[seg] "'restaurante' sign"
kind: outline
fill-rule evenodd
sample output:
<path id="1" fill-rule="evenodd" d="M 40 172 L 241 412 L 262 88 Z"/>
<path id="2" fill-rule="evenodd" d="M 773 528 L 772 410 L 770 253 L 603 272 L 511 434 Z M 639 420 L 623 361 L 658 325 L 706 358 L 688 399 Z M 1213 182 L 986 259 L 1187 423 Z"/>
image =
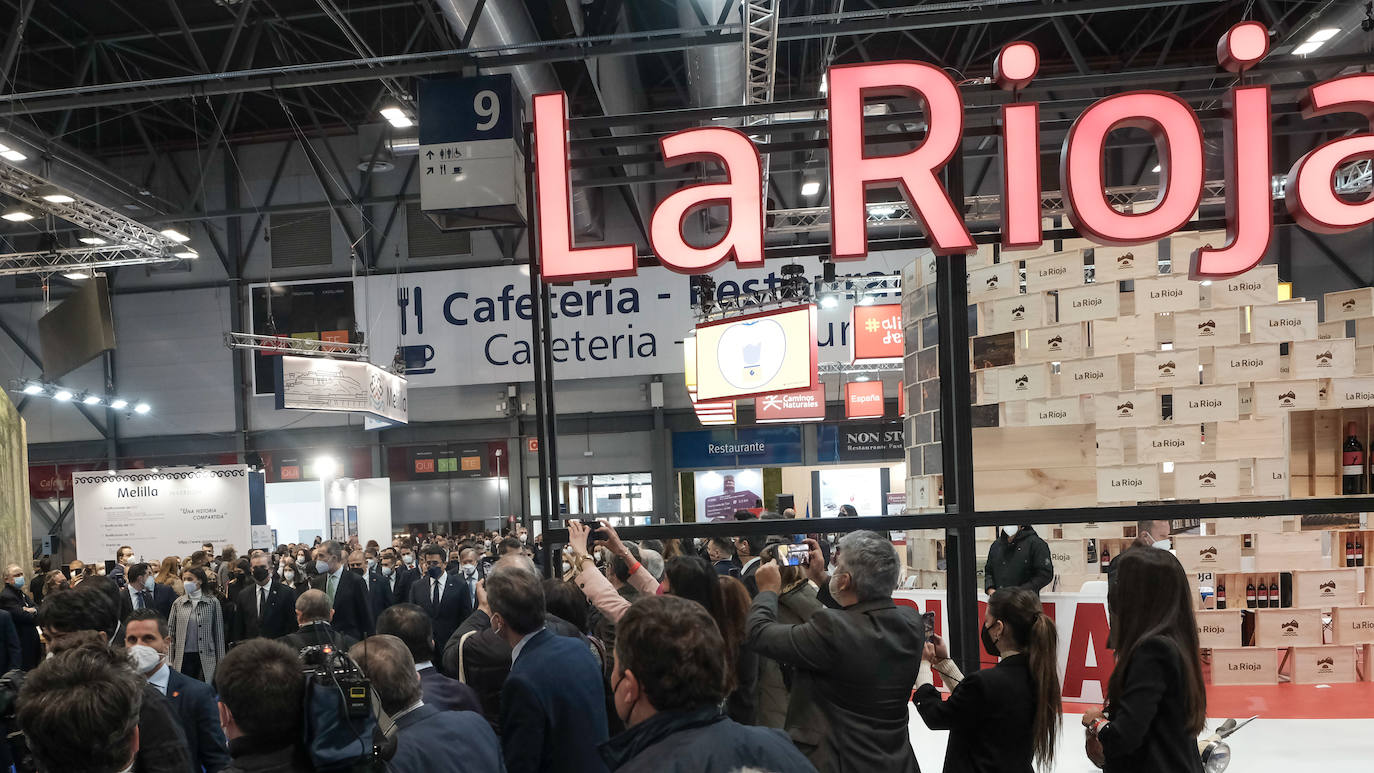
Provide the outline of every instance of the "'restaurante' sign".
<path id="1" fill-rule="evenodd" d="M 957 83 L 939 66 L 910 60 L 837 66 L 828 71 L 829 158 L 831 190 L 831 253 L 836 261 L 867 257 L 865 188 L 877 184 L 897 184 L 923 224 L 933 250 L 941 255 L 970 251 L 975 243 L 938 175 L 958 152 L 963 135 L 963 104 Z M 1182 229 L 1197 211 L 1205 180 L 1203 131 L 1196 112 L 1183 98 L 1159 91 L 1129 91 L 1102 98 L 1076 118 L 1064 142 L 1059 165 L 1067 216 L 1076 230 L 1099 244 L 1127 246 L 1154 242 Z M 760 152 L 747 135 L 731 128 L 709 126 L 676 131 L 659 140 L 665 166 L 673 167 L 704 160 L 723 166 L 725 181 L 684 186 L 666 197 L 652 213 L 649 244 L 664 266 L 689 275 L 708 271 L 730 259 L 745 267 L 764 263 Z M 1227 240 L 1224 246 L 1201 246 L 1190 255 L 1191 278 L 1238 276 L 1257 264 L 1268 249 L 1272 231 L 1272 152 L 1270 86 L 1240 84 L 1225 97 L 1224 158 Z M 632 243 L 579 247 L 573 244 L 566 94 L 556 92 L 534 95 L 533 107 L 540 271 L 546 283 L 635 275 L 636 255 Z M 1287 173 L 1284 202 L 1297 224 L 1320 233 L 1341 233 L 1374 221 L 1374 200 L 1347 202 L 1333 188 L 1334 172 L 1343 164 L 1374 152 L 1374 134 L 1368 132 L 1327 141 L 1301 157 Z M 1031 100 L 1002 105 L 1002 246 L 1007 250 L 1035 248 L 1042 244 L 1039 105 Z M 1117 211 L 1104 195 L 1104 146 L 1111 132 L 1127 128 L 1143 129 L 1152 135 L 1160 158 L 1160 190 L 1152 207 L 1132 213 Z M 868 155 L 863 128 L 864 98 L 891 94 L 918 97 L 929 120 L 923 142 L 903 154 Z M 1300 101 L 1304 119 L 1348 111 L 1374 118 L 1374 74 L 1362 73 L 1329 79 L 1308 88 Z M 1268 54 L 1269 31 L 1259 22 L 1243 22 L 1231 28 L 1218 43 L 1218 63 L 1229 72 L 1242 73 Z M 1038 73 L 1039 53 L 1030 42 L 1014 42 L 1000 51 L 993 70 L 999 87 L 1018 92 Z M 692 210 L 707 205 L 728 207 L 730 224 L 722 238 L 707 247 L 688 243 L 681 224 Z"/>

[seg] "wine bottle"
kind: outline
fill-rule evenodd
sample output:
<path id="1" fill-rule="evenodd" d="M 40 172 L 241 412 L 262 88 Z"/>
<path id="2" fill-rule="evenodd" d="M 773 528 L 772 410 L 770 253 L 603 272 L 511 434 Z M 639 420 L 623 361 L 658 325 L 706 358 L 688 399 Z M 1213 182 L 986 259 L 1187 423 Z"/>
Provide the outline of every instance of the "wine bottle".
<path id="1" fill-rule="evenodd" d="M 1111 555 L 1105 545 L 1102 547 L 1101 554 L 1100 567 L 1102 572 L 1108 572 L 1111 560 Z"/>
<path id="2" fill-rule="evenodd" d="M 1215 593 L 1216 610 L 1221 610 L 1226 609 L 1226 588 L 1224 582 L 1219 581 Z"/>
<path id="3" fill-rule="evenodd" d="M 1345 440 L 1343 445 L 1342 458 L 1342 495 L 1356 495 L 1366 493 L 1365 458 L 1364 448 L 1357 436 L 1357 423 L 1352 421 L 1347 423 Z"/>
<path id="4" fill-rule="evenodd" d="M 1281 605 L 1280 601 L 1279 587 L 1277 583 L 1277 578 L 1271 578 L 1269 586 L 1269 604 L 1270 608 L 1279 608 Z"/>
<path id="5" fill-rule="evenodd" d="M 1262 577 L 1257 587 L 1257 608 L 1268 608 L 1269 602 L 1268 589 Z"/>
<path id="6" fill-rule="evenodd" d="M 1348 536 L 1346 547 L 1346 567 L 1354 567 L 1355 565 L 1356 555 L 1355 544 L 1353 536 Z"/>
<path id="7" fill-rule="evenodd" d="M 1247 582 L 1246 591 L 1246 606 L 1251 609 L 1255 608 L 1257 602 L 1256 589 L 1253 580 Z"/>
<path id="8" fill-rule="evenodd" d="M 1365 563 L 1364 544 L 1363 535 L 1361 535 L 1356 538 L 1355 545 L 1355 566 L 1360 567 L 1364 567 Z"/>

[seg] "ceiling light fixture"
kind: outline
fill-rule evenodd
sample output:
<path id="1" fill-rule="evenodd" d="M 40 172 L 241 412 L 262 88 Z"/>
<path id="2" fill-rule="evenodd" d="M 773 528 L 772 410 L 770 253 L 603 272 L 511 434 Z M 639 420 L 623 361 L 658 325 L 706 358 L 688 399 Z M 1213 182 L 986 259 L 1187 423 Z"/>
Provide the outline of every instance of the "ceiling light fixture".
<path id="1" fill-rule="evenodd" d="M 88 395 L 81 401 L 86 405 L 96 405 L 101 402 L 101 398 L 96 395 Z"/>
<path id="2" fill-rule="evenodd" d="M 878 204 L 869 205 L 868 212 L 872 215 L 880 217 L 892 217 L 897 211 L 897 205 L 888 203 Z"/>
<path id="3" fill-rule="evenodd" d="M 407 128 L 413 126 L 414 122 L 406 112 L 400 107 L 394 105 L 383 108 L 380 113 L 394 128 Z"/>
<path id="4" fill-rule="evenodd" d="M 66 389 L 61 389 L 54 394 L 54 399 L 61 402 L 65 402 L 71 400 L 73 396 L 72 392 Z"/>
<path id="5" fill-rule="evenodd" d="M 1318 30 L 1308 37 L 1306 41 L 1296 47 L 1292 52 L 1293 55 L 1304 56 L 1313 53 L 1319 49 L 1327 42 L 1336 36 L 1340 32 L 1340 28 L 1324 28 Z"/>
<path id="6" fill-rule="evenodd" d="M 161 231 L 161 235 L 177 243 L 184 243 L 190 240 L 190 237 L 174 228 L 168 228 Z"/>
<path id="7" fill-rule="evenodd" d="M 1163 167 L 1159 164 L 1157 164 L 1152 168 L 1152 172 L 1157 174 L 1161 172 Z"/>
<path id="8" fill-rule="evenodd" d="M 833 293 L 827 293 L 820 300 L 820 306 L 824 309 L 833 309 L 839 306 L 839 302 L 838 297 Z"/>
<path id="9" fill-rule="evenodd" d="M 128 406 L 128 402 L 121 398 L 115 398 L 110 403 L 110 407 L 115 410 L 123 410 Z"/>
<path id="10" fill-rule="evenodd" d="M 53 192 L 42 196 L 43 200 L 50 203 L 61 204 L 75 203 L 76 199 L 68 194 L 60 192 Z"/>
<path id="11" fill-rule="evenodd" d="M 35 219 L 33 214 L 21 209 L 6 211 L 0 218 L 12 222 L 25 222 Z"/>
<path id="12" fill-rule="evenodd" d="M 37 383 L 30 383 L 25 385 L 22 391 L 27 395 L 35 395 L 43 392 L 43 386 Z"/>
<path id="13" fill-rule="evenodd" d="M 96 236 L 85 236 L 78 239 L 79 242 L 87 245 L 98 246 L 104 245 L 108 243 L 106 239 Z"/>
<path id="14" fill-rule="evenodd" d="M 820 193 L 821 185 L 819 181 L 815 180 L 808 180 L 803 182 L 801 189 L 801 195 L 809 197 L 817 195 Z"/>
<path id="15" fill-rule="evenodd" d="M 198 258 L 198 253 L 196 250 L 189 248 L 184 248 L 173 253 L 174 257 L 185 259 L 193 259 Z"/>
<path id="16" fill-rule="evenodd" d="M 76 281 L 90 279 L 90 274 L 84 271 L 72 271 L 61 274 L 65 279 Z"/>
<path id="17" fill-rule="evenodd" d="M 27 156 L 20 152 L 12 149 L 6 145 L 0 144 L 0 158 L 15 162 L 27 160 Z"/>
<path id="18" fill-rule="evenodd" d="M 144 402 L 140 402 L 134 407 L 134 411 L 139 414 L 147 414 L 151 409 L 150 405 Z"/>

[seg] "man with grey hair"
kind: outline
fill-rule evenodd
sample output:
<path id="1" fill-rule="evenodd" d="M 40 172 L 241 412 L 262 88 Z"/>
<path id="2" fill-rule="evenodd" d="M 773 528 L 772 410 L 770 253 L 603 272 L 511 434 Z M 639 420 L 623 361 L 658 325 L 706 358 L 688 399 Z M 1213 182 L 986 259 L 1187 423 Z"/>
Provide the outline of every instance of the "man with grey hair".
<path id="1" fill-rule="evenodd" d="M 373 632 L 372 617 L 368 603 L 368 589 L 365 581 L 360 575 L 346 570 L 346 557 L 345 546 L 337 541 L 330 540 L 323 543 L 315 550 L 317 576 L 312 582 L 312 587 L 325 593 L 334 612 L 332 623 L 341 633 L 362 640 Z"/>
<path id="2" fill-rule="evenodd" d="M 397 748 L 387 767 L 396 771 L 456 770 L 505 771 L 500 746 L 493 731 L 480 714 L 470 711 L 442 711 L 423 702 L 421 682 L 413 658 L 404 642 L 397 637 L 383 634 L 373 636 L 351 648 L 348 653 L 372 684 L 384 710 L 396 724 Z"/>
<path id="3" fill-rule="evenodd" d="M 907 705 L 918 674 L 925 643 L 924 623 L 918 610 L 893 604 L 892 595 L 902 571 L 895 548 L 886 538 L 872 531 L 856 531 L 841 538 L 834 575 L 827 575 L 819 543 L 808 538 L 807 576 L 821 589 L 817 597 L 826 605 L 803 624 L 789 625 L 777 622 L 781 577 L 778 565 L 771 559 L 755 572 L 759 592 L 748 615 L 746 647 L 793 668 L 792 697 L 786 724 L 789 735 L 820 773 L 842 770 L 876 770 L 918 773 L 919 768 L 909 740 Z"/>
<path id="4" fill-rule="evenodd" d="M 328 644 L 338 651 L 345 651 L 357 640 L 336 630 L 330 623 L 334 613 L 325 592 L 311 588 L 296 598 L 295 607 L 298 631 L 278 639 L 297 652 L 308 646 Z"/>
<path id="5" fill-rule="evenodd" d="M 662 554 L 656 550 L 640 547 L 640 560 L 644 567 L 655 580 L 661 581 L 665 568 L 665 563 Z"/>

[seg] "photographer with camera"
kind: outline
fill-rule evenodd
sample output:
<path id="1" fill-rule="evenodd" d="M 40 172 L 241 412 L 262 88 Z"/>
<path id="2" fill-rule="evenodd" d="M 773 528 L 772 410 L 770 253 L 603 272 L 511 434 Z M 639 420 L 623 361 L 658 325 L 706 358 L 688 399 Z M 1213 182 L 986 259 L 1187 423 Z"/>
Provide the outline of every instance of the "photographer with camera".
<path id="1" fill-rule="evenodd" d="M 808 539 L 807 575 L 821 590 L 818 596 L 827 608 L 816 611 L 808 622 L 796 626 L 779 622 L 780 567 L 772 563 L 761 566 L 755 575 L 759 590 L 748 616 L 746 647 L 794 668 L 787 729 L 793 741 L 819 771 L 866 770 L 918 773 L 919 767 L 910 743 L 908 701 L 917 678 L 926 640 L 924 619 L 914 608 L 896 606 L 891 598 L 902 571 L 895 548 L 886 537 L 871 531 L 855 531 L 841 538 L 834 575 L 826 574 L 819 543 Z"/>
<path id="2" fill-rule="evenodd" d="M 219 695 L 218 712 L 227 740 L 231 761 L 223 773 L 313 773 L 313 768 L 301 747 L 304 686 L 301 660 L 288 647 L 275 640 L 259 638 L 245 641 L 228 652 L 217 669 L 215 686 Z"/>
<path id="3" fill-rule="evenodd" d="M 303 592 L 295 601 L 296 618 L 299 626 L 297 632 L 281 637 L 279 640 L 298 653 L 303 647 L 327 644 L 340 651 L 345 651 L 354 644 L 357 640 L 336 630 L 332 625 L 331 620 L 334 612 L 325 593 L 320 590 L 313 589 Z"/>
<path id="4" fill-rule="evenodd" d="M 432 773 L 444 773 L 448 771 L 505 771 L 501 747 L 492 729 L 478 712 L 466 711 L 443 711 L 424 702 L 421 681 L 414 661 L 405 643 L 395 636 L 379 634 L 353 646 L 348 653 L 370 681 L 383 709 L 396 725 L 396 748 L 388 766 L 393 771 L 428 771 Z"/>

